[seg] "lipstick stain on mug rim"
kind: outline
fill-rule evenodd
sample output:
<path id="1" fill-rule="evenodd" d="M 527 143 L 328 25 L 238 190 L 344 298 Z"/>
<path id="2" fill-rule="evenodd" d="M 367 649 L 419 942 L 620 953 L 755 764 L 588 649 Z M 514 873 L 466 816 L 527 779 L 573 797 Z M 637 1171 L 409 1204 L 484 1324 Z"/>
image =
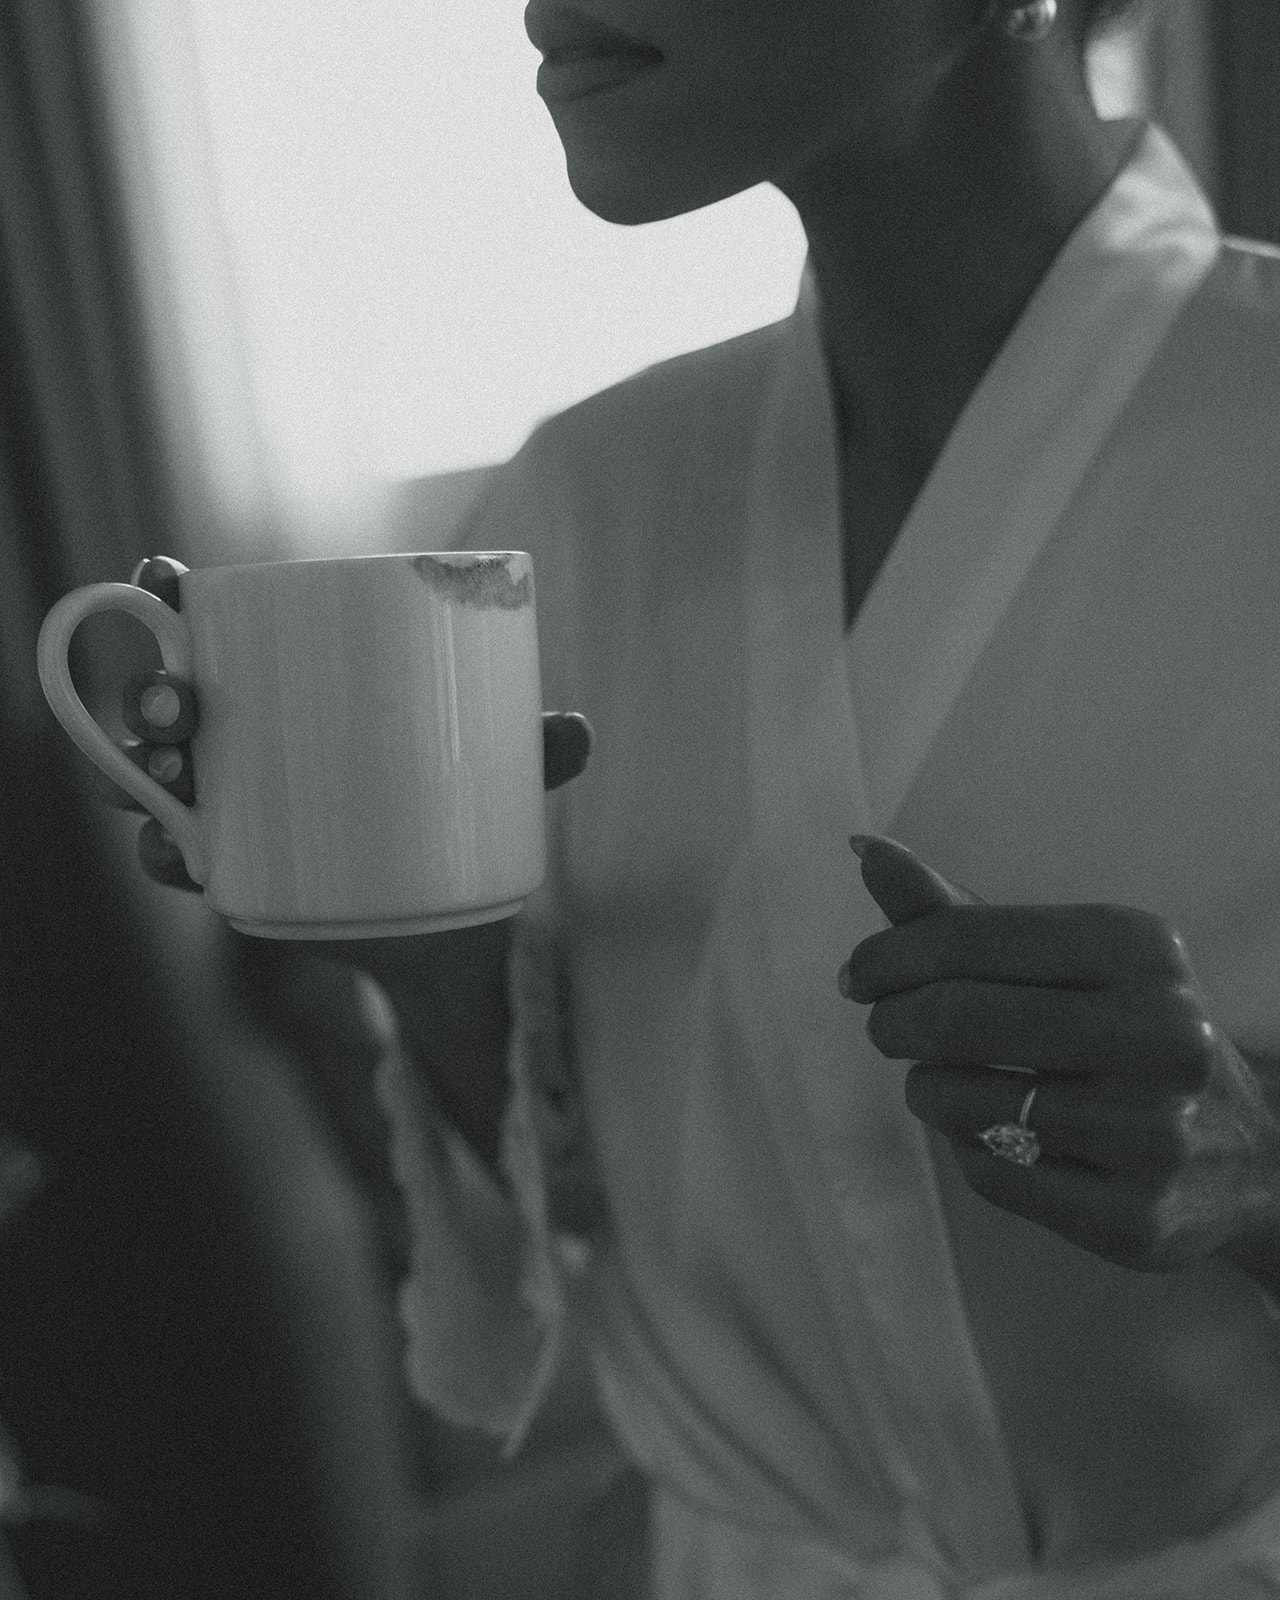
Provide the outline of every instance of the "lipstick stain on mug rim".
<path id="1" fill-rule="evenodd" d="M 410 564 L 422 579 L 442 598 L 464 605 L 479 608 L 495 607 L 512 610 L 531 604 L 533 600 L 532 574 L 526 571 L 518 580 L 511 576 L 509 555 L 482 555 L 452 554 L 448 556 L 423 554 L 413 557 Z"/>

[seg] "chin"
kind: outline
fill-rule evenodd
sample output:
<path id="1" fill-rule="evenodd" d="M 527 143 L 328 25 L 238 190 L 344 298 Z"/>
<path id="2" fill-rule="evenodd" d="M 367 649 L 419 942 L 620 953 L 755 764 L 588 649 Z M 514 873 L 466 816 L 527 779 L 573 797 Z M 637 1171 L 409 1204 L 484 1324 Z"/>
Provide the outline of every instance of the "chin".
<path id="1" fill-rule="evenodd" d="M 683 174 L 671 181 L 664 181 L 664 174 L 655 166 L 639 171 L 606 162 L 576 160 L 569 155 L 566 169 L 571 190 L 582 205 L 602 220 L 622 226 L 638 226 L 688 214 L 726 198 L 750 184 L 723 186 L 691 181 L 692 174 Z"/>
<path id="2" fill-rule="evenodd" d="M 685 209 L 679 202 L 647 188 L 643 190 L 628 188 L 621 185 L 594 183 L 570 176 L 570 186 L 578 201 L 601 220 L 621 226 L 636 226 L 664 220 L 682 214 Z"/>

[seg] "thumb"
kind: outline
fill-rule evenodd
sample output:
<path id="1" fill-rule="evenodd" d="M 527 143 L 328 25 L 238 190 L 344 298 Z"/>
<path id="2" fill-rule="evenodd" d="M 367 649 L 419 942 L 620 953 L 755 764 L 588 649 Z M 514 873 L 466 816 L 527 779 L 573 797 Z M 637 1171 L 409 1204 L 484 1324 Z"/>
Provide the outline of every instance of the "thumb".
<path id="1" fill-rule="evenodd" d="M 952 883 L 923 862 L 902 844 L 885 836 L 854 835 L 849 843 L 861 861 L 861 873 L 864 884 L 884 914 L 896 925 L 945 907 L 983 903 L 978 896 L 961 886 Z"/>

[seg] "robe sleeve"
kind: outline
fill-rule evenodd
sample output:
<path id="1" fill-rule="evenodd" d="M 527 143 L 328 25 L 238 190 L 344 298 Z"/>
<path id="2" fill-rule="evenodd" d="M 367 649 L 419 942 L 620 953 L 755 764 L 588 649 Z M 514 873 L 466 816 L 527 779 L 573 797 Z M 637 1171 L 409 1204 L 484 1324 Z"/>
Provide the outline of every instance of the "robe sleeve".
<path id="1" fill-rule="evenodd" d="M 371 983 L 365 993 L 386 1042 L 376 1088 L 390 1127 L 392 1161 L 407 1213 L 412 1261 L 398 1294 L 409 1385 L 414 1397 L 451 1424 L 484 1430 L 502 1441 L 507 1460 L 516 1455 L 555 1377 L 563 1350 L 576 1286 L 584 1282 L 605 1212 L 572 1045 L 571 1008 L 557 909 L 566 803 L 563 790 L 548 798 L 549 879 L 515 920 L 508 982 L 512 1024 L 507 1063 L 509 1092 L 499 1148 L 506 1193 L 433 1102 L 429 1084 L 402 1053 L 388 999 Z M 584 518 L 575 488 L 583 459 L 591 459 L 572 419 L 563 415 L 539 426 L 516 456 L 494 471 L 463 527 L 446 532 L 452 549 L 525 549 L 533 556 L 544 705 L 548 710 L 578 709 L 576 543 Z"/>
<path id="2" fill-rule="evenodd" d="M 589 1151 L 581 1096 L 565 1068 L 562 1022 L 548 947 L 537 931 L 518 918 L 509 978 L 513 1023 L 507 1062 L 509 1094 L 501 1135 L 500 1162 L 506 1193 L 436 1106 L 428 1083 L 402 1050 L 389 1003 L 378 986 L 365 979 L 365 1006 L 385 1045 L 376 1080 L 378 1097 L 389 1123 L 393 1169 L 403 1195 L 410 1239 L 410 1267 L 398 1293 L 408 1384 L 415 1398 L 453 1426 L 483 1430 L 502 1441 L 505 1460 L 516 1456 L 556 1375 L 565 1344 L 570 1302 L 589 1265 L 603 1204 Z"/>

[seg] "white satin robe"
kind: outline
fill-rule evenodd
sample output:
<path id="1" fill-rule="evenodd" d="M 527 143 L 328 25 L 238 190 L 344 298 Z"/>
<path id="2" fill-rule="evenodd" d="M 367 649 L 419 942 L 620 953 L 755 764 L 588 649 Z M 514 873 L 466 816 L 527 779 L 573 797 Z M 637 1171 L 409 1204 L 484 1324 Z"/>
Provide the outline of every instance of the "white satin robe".
<path id="1" fill-rule="evenodd" d="M 567 1297 L 590 1318 L 598 1390 L 624 1447 L 655 1484 L 655 1591 L 661 1600 L 787 1600 L 1280 1595 L 1280 1505 L 1266 1498 L 1119 1553 L 1081 1510 L 1091 1477 L 1117 1476 L 1117 1515 L 1161 1524 L 1163 1443 L 1189 1425 L 1248 1440 L 1257 1373 L 1280 1375 L 1280 1332 L 1253 1285 L 1223 1265 L 1165 1277 L 1125 1273 L 977 1200 L 903 1102 L 904 1065 L 880 1058 L 835 982 L 839 963 L 882 922 L 846 843 L 852 831 L 888 832 L 989 901 L 1110 901 L 1155 909 L 1181 929 L 1221 1027 L 1243 1047 L 1280 1047 L 1280 253 L 1221 240 L 1206 204 L 1168 141 L 1155 129 L 1063 250 L 963 413 L 846 636 L 834 429 L 811 280 L 787 321 L 643 373 L 544 424 L 493 482 L 466 543 L 534 552 L 547 707 L 585 711 L 597 736 L 588 773 L 549 800 L 556 870 L 525 918 L 505 1162 L 520 1200 L 499 1250 L 477 1222 L 475 1176 L 402 1063 L 389 1059 L 380 1083 L 417 1232 L 416 1271 L 401 1295 L 411 1375 L 423 1402 L 519 1444 L 554 1362 Z M 549 947 L 565 969 L 573 1066 L 608 1211 L 589 1245 L 566 1243 L 549 1217 L 546 1176 L 560 1158 L 542 1090 L 555 1073 L 555 1016 L 539 1002 L 537 973 Z M 1219 1342 L 1250 1392 L 1189 1423 L 1166 1390 L 1150 1399 L 1113 1349 L 1158 1347 L 1163 1371 Z M 1124 1483 L 1149 1478 L 1126 1511 Z"/>

